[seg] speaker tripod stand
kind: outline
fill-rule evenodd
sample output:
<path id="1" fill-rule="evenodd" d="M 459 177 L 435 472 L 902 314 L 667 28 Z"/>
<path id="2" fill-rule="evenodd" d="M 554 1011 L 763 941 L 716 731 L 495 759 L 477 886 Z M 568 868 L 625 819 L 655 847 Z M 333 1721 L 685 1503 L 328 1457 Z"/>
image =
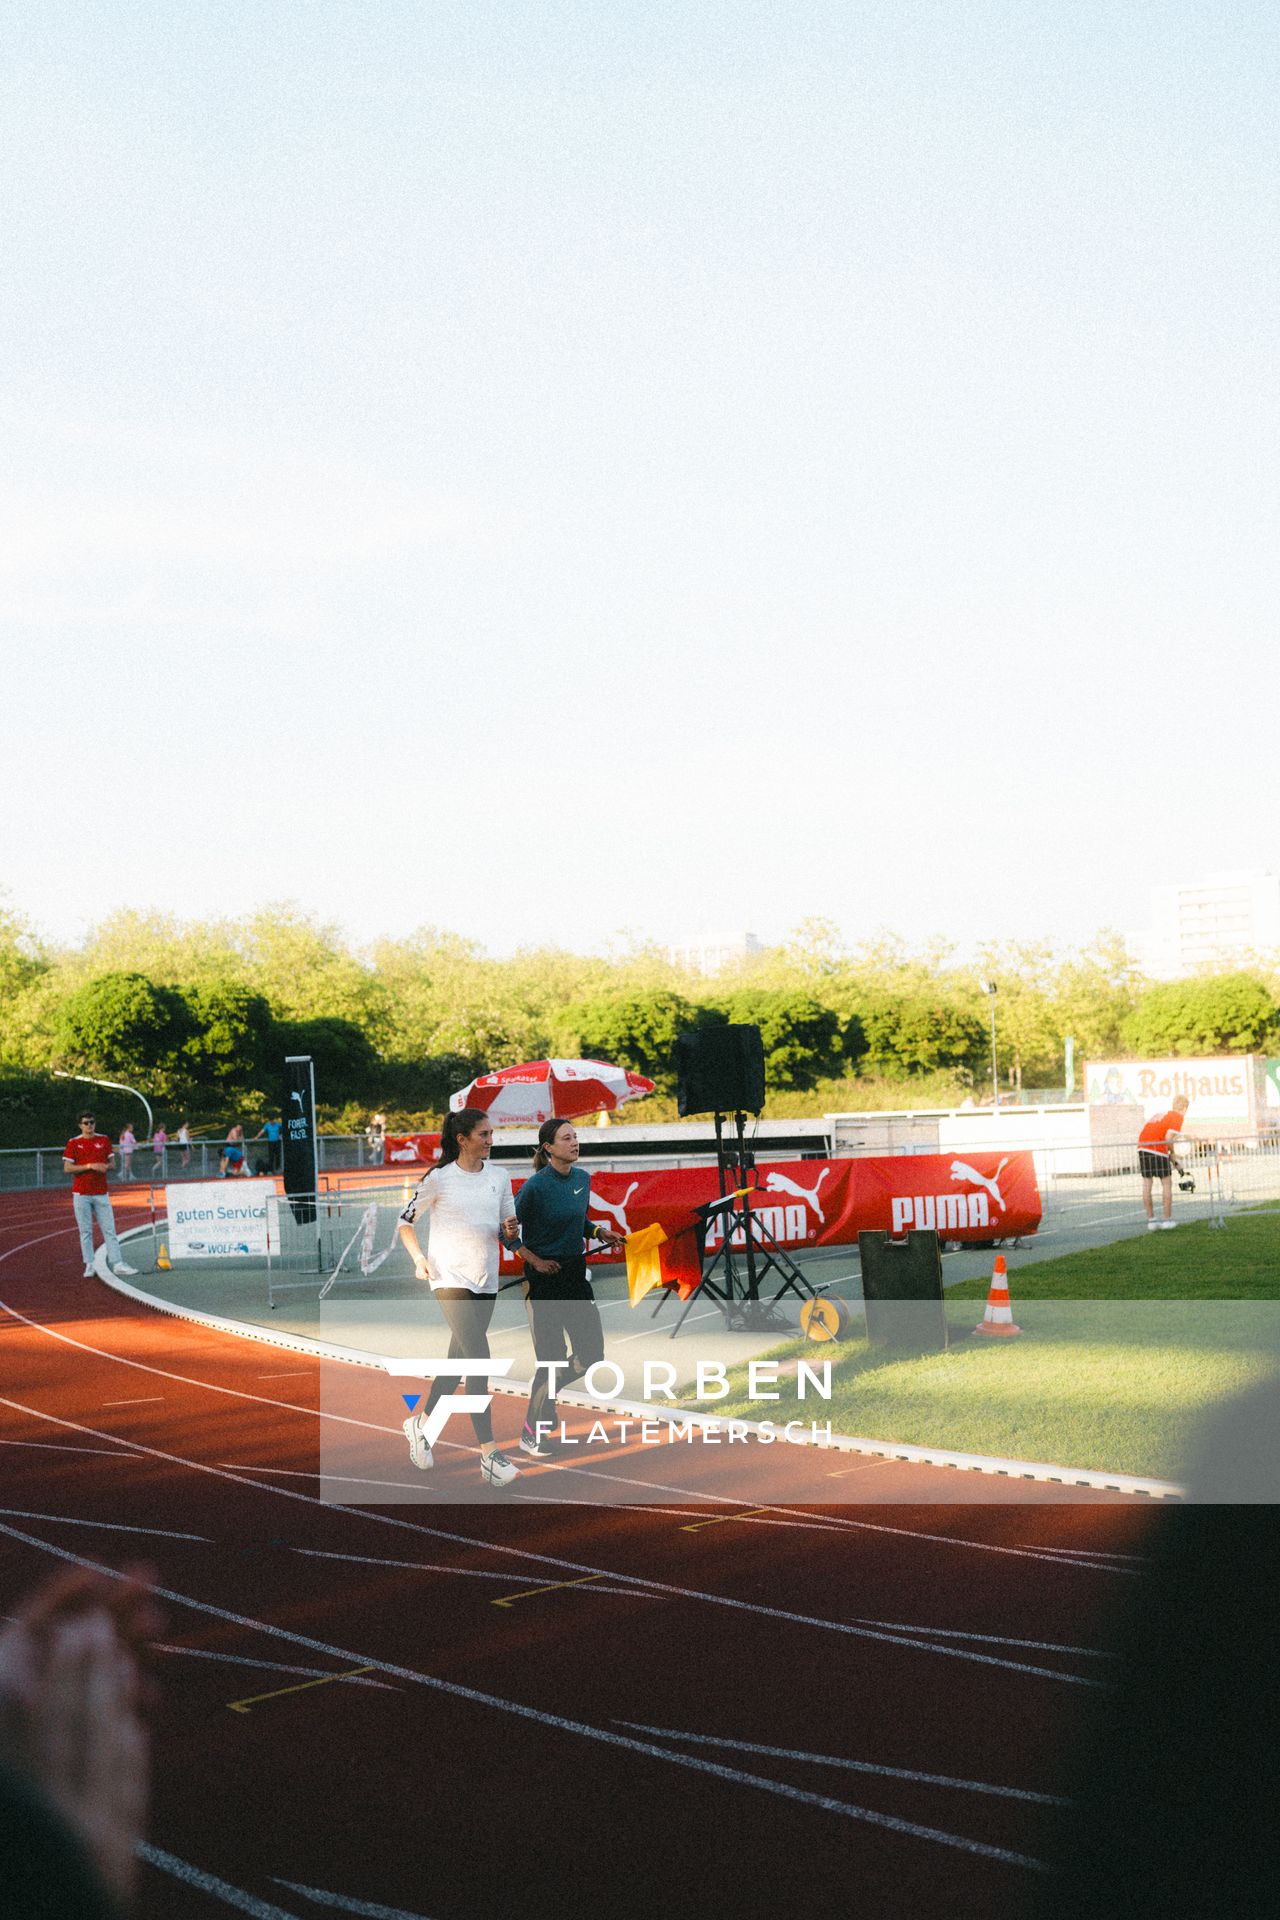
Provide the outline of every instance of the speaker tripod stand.
<path id="1" fill-rule="evenodd" d="M 725 1144 L 723 1113 L 716 1111 L 715 1122 L 720 1198 L 693 1209 L 699 1220 L 704 1253 L 701 1279 L 684 1305 L 670 1336 L 675 1339 L 698 1298 L 707 1296 L 719 1306 L 728 1328 L 736 1330 L 792 1330 L 776 1304 L 788 1293 L 813 1299 L 818 1292 L 780 1244 L 752 1205 L 754 1157 L 745 1146 L 746 1115 L 740 1110 L 734 1114 L 736 1141 Z M 724 1237 L 708 1261 L 705 1251 L 705 1237 L 717 1223 Z M 761 1297 L 761 1284 L 772 1273 L 782 1282 L 768 1298 Z"/>

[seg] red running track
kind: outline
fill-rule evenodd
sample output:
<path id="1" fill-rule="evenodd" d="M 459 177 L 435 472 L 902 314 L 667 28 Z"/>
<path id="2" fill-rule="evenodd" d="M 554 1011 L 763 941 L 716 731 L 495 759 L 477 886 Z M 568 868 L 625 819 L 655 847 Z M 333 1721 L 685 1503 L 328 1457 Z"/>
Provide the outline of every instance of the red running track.
<path id="1" fill-rule="evenodd" d="M 983 1505 L 963 1504 L 956 1474 L 909 1466 L 909 1505 L 744 1508 L 716 1493 L 714 1463 L 698 1466 L 697 1508 L 587 1505 L 582 1474 L 533 1469 L 554 1505 L 497 1493 L 474 1505 L 339 1507 L 319 1501 L 320 1364 L 160 1315 L 84 1279 L 66 1193 L 6 1195 L 0 1225 L 0 1611 L 69 1557 L 115 1568 L 141 1555 L 154 1565 L 169 1622 L 157 1651 L 156 1787 L 141 1913 L 168 1920 L 230 1912 L 484 1920 L 502 1910 L 646 1917 L 676 1902 L 711 1917 L 820 1911 L 835 1903 L 881 1917 L 1006 1916 L 1023 1911 L 1039 1879 L 1037 1850 L 1074 1716 L 1106 1679 L 1105 1622 L 1141 1569 L 1146 1509 L 1049 1487 L 982 1482 Z M 405 1478 L 404 1448 L 393 1428 L 376 1445 L 389 1479 Z M 386 1379 L 366 1374 L 371 1422 L 388 1428 Z M 512 1441 L 521 1403 L 496 1400 L 498 1435 Z M 610 1455 L 610 1472 L 645 1471 L 634 1450 Z M 143 1195 L 116 1197 L 123 1224 Z"/>

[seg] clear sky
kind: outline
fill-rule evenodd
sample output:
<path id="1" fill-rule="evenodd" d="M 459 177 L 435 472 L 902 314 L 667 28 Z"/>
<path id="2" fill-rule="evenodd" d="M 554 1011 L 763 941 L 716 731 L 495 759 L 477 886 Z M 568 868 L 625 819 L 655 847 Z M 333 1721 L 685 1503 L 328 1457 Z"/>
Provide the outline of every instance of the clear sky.
<path id="1" fill-rule="evenodd" d="M 4 276 L 0 286 L 1 885 L 46 934 L 69 938 L 118 905 L 204 916 L 291 897 L 363 939 L 434 922 L 503 949 L 537 939 L 591 947 L 625 927 L 664 939 L 741 925 L 772 939 L 816 913 L 848 933 L 1072 938 L 1145 920 L 1149 885 L 1221 867 L 1280 864 L 1274 716 L 1277 687 L 1280 15 L 1273 5 L 1192 0 L 860 0 L 373 0 L 46 0 L 0 29 Z"/>

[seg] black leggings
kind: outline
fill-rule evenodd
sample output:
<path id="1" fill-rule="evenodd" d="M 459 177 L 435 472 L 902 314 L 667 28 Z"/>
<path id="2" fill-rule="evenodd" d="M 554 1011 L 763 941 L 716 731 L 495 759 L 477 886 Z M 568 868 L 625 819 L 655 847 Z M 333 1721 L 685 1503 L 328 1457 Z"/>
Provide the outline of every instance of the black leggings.
<path id="1" fill-rule="evenodd" d="M 487 1334 L 496 1303 L 496 1295 L 480 1295 L 463 1288 L 439 1288 L 434 1290 L 434 1299 L 440 1308 L 451 1334 L 448 1357 L 455 1359 L 488 1359 L 490 1355 Z M 433 1382 L 422 1413 L 425 1418 L 445 1394 L 464 1389 L 466 1384 L 476 1391 L 476 1378 L 465 1384 L 458 1376 L 437 1375 Z M 492 1421 L 488 1408 L 470 1415 L 477 1442 L 485 1446 L 493 1441 Z"/>
<path id="2" fill-rule="evenodd" d="M 604 1357 L 603 1329 L 586 1270 L 585 1258 L 557 1256 L 560 1270 L 555 1274 L 526 1276 L 524 1293 L 536 1360 L 544 1366 L 536 1371 L 525 1424 L 536 1432 L 538 1422 L 555 1422 L 556 1414 L 552 1378 L 560 1388 L 579 1378 Z M 544 1363 L 556 1362 L 562 1370 L 567 1358 L 570 1370 L 551 1376 Z"/>

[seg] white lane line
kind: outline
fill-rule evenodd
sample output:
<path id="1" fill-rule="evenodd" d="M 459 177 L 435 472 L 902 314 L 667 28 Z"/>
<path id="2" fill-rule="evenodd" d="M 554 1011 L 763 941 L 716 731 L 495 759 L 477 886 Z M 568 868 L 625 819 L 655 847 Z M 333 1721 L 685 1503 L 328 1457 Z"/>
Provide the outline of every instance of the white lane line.
<path id="1" fill-rule="evenodd" d="M 875 1641 L 1078 1686 L 1099 1687 L 1102 1682 L 937 1642 L 904 1637 L 823 1617 L 811 1616 L 702 1590 L 690 1590 L 644 1576 L 627 1574 L 470 1536 L 406 1521 L 394 1516 L 357 1509 L 339 1509 L 380 1524 L 406 1530 L 418 1536 L 442 1539 L 467 1547 L 512 1556 L 535 1563 L 639 1585 L 656 1592 L 767 1618 Z M 281 1488 L 117 1436 L 103 1433 L 0 1397 L 0 1404 L 93 1437 L 115 1439 L 119 1445 L 143 1455 L 332 1512 L 334 1508 L 318 1498 L 293 1489 Z"/>
<path id="2" fill-rule="evenodd" d="M 1106 1550 L 1091 1550 L 1072 1547 L 1044 1546 L 1037 1549 L 1041 1552 L 1057 1556 L 1067 1556 L 1091 1559 L 1109 1559 L 1133 1562 L 1139 1564 L 1147 1564 L 1147 1556 L 1132 1553 Z"/>
<path id="3" fill-rule="evenodd" d="M 64 1453 L 87 1454 L 119 1460 L 125 1458 L 115 1449 L 83 1447 L 74 1444 L 25 1441 L 5 1439 L 0 1441 L 0 1445 L 33 1448 Z"/>
<path id="4" fill-rule="evenodd" d="M 184 1376 L 91 1345 L 25 1316 L 1 1299 L 0 1308 L 28 1327 L 84 1352 L 189 1386 L 297 1414 L 328 1420 L 384 1434 L 394 1434 L 396 1430 L 378 1423 L 319 1409 L 304 1409 L 263 1396 Z M 1045 1554 L 1029 1548 L 999 1545 L 954 1536 L 927 1534 L 911 1528 L 896 1528 L 881 1524 L 852 1521 L 830 1515 L 828 1525 L 849 1529 L 887 1533 L 915 1540 L 1043 1560 L 1051 1564 L 1072 1565 L 1090 1570 L 1120 1573 L 1130 1570 L 1061 1554 Z M 606 1477 L 706 1504 L 742 1505 L 741 1501 L 719 1494 L 639 1480 L 623 1475 L 610 1475 L 593 1467 L 556 1467 L 552 1470 L 586 1474 L 592 1478 Z M 59 1236 L 48 1233 L 0 1255 L 0 1262 L 42 1240 Z M 798 1509 L 773 1506 L 768 1510 L 790 1516 Z"/>
<path id="5" fill-rule="evenodd" d="M 381 1903 L 363 1900 L 316 1889 L 276 1877 L 277 1883 L 315 1903 L 358 1916 L 365 1920 L 425 1920 L 424 1916 Z"/>
<path id="6" fill-rule="evenodd" d="M 527 1575 L 461 1568 L 454 1566 L 393 1560 L 383 1558 L 293 1547 L 289 1551 L 306 1556 L 369 1565 L 494 1580 L 507 1584 L 524 1582 Z M 590 1592 L 605 1593 L 617 1597 L 661 1599 L 662 1595 L 637 1587 L 611 1587 L 593 1583 Z M 586 1592 L 587 1588 L 575 1586 L 565 1591 Z"/>
<path id="7" fill-rule="evenodd" d="M 103 1408 L 129 1405 L 162 1403 L 166 1396 L 143 1396 L 108 1401 L 100 1404 Z"/>
<path id="8" fill-rule="evenodd" d="M 314 1379 L 316 1374 L 309 1372 L 303 1372 L 295 1369 L 282 1372 L 276 1372 L 260 1374 L 254 1377 L 261 1380 L 285 1378 L 296 1379 Z"/>
<path id="9" fill-rule="evenodd" d="M 611 1345 L 625 1344 L 638 1339 L 652 1337 L 653 1329 L 642 1329 L 636 1332 L 620 1337 L 611 1341 Z M 691 1316 L 685 1324 L 692 1324 L 696 1321 L 714 1317 L 720 1317 L 720 1309 L 712 1309 Z"/>
<path id="10" fill-rule="evenodd" d="M 390 1691 L 404 1691 L 386 1682 L 373 1679 L 366 1676 L 342 1673 L 334 1674 L 330 1669 L 290 1664 L 205 1649 L 155 1643 L 150 1643 L 149 1650 L 154 1653 L 194 1658 L 296 1676 L 324 1678 L 343 1684 Z"/>
<path id="11" fill-rule="evenodd" d="M 1080 1657 L 1109 1659 L 1116 1657 L 1112 1652 L 1062 1643 L 1047 1642 L 1043 1640 L 1002 1636 L 985 1633 L 918 1625 L 897 1624 L 878 1620 L 863 1619 L 860 1624 L 876 1626 L 889 1631 L 940 1638 L 956 1638 L 968 1641 L 1034 1650 L 1054 1652 Z"/>
<path id="12" fill-rule="evenodd" d="M 1032 1548 L 1007 1546 L 955 1536 L 939 1535 L 912 1529 L 852 1520 L 829 1513 L 823 1524 L 835 1530 L 871 1531 L 977 1550 L 1042 1560 L 1052 1565 L 1075 1565 L 1094 1571 L 1129 1573 L 1131 1569 L 1100 1564 L 1090 1560 L 1070 1558 L 1063 1552 L 1048 1553 Z M 582 1475 L 594 1480 L 609 1480 L 662 1492 L 673 1493 L 703 1504 L 743 1505 L 741 1500 L 709 1491 L 695 1492 L 688 1489 L 611 1472 L 598 1466 L 562 1466 L 558 1464 L 551 1470 Z M 790 1518 L 798 1511 L 805 1511 L 804 1505 L 799 1502 L 794 1506 L 765 1505 L 761 1511 Z"/>
<path id="13" fill-rule="evenodd" d="M 388 1558 L 293 1547 L 289 1551 L 303 1556 L 389 1568 L 431 1572 L 508 1583 L 525 1581 L 528 1576 L 522 1573 L 472 1569 L 440 1564 L 413 1562 Z"/>
<path id="14" fill-rule="evenodd" d="M 97 1528 L 108 1531 L 144 1535 L 161 1538 L 209 1543 L 207 1536 L 120 1523 L 81 1519 L 62 1514 L 50 1514 L 0 1507 L 0 1513 L 9 1516 L 76 1526 Z"/>
<path id="15" fill-rule="evenodd" d="M 148 1843 L 141 1843 L 137 1849 L 139 1857 L 149 1865 L 259 1920 L 299 1920 L 298 1916 L 229 1883 Z"/>
<path id="16" fill-rule="evenodd" d="M 427 1479 L 401 1482 L 357 1476 L 327 1474 L 320 1469 L 310 1470 L 292 1470 L 255 1464 L 242 1469 L 250 1472 L 319 1480 L 326 1483 L 384 1487 L 417 1494 L 430 1494 L 438 1492 Z M 240 1470 L 243 1463 L 219 1463 L 224 1467 Z M 326 1501 L 321 1504 L 332 1505 Z"/>
<path id="17" fill-rule="evenodd" d="M 1058 1795 L 931 1773 L 769 1745 L 650 1726 L 621 1720 L 622 1725 L 651 1736 L 728 1749 L 732 1751 L 812 1763 L 850 1771 L 1047 1805 L 1070 1805 L 1070 1801 Z"/>
<path id="18" fill-rule="evenodd" d="M 675 1517 L 686 1520 L 697 1511 L 698 1502 L 693 1501 L 681 1508 L 666 1508 L 626 1501 L 599 1502 L 539 1494 L 511 1494 L 512 1499 L 538 1505 L 565 1505 L 588 1508 L 599 1512 L 620 1513 L 636 1512 Z M 834 1532 L 840 1530 L 829 1522 L 774 1519 L 744 1513 L 716 1516 L 717 1521 L 736 1521 L 773 1527 L 803 1530 Z"/>
<path id="19" fill-rule="evenodd" d="M 301 1413 L 374 1432 L 390 1434 L 399 1430 L 373 1422 L 329 1411 L 307 1408 L 184 1375 L 95 1346 L 28 1317 L 7 1302 L 0 1300 L 0 1309 L 25 1326 L 76 1350 L 102 1358 L 115 1364 L 201 1390 L 296 1414 Z M 46 1239 L 57 1236 L 50 1234 L 25 1243 L 0 1255 L 0 1262 Z"/>
<path id="20" fill-rule="evenodd" d="M 806 1806 L 1008 1864 L 1043 1870 L 1045 1864 L 1028 1856 L 823 1795 L 797 1789 L 785 1783 L 543 1710 L 453 1681 L 345 1649 L 265 1621 L 259 1621 L 155 1584 L 148 1589 L 161 1599 L 304 1648 L 346 1665 L 355 1664 L 448 1696 L 646 1758 L 656 1759 L 739 1786 L 745 1785 Z M 113 1579 L 126 1578 L 120 1571 L 85 1559 L 0 1523 L 0 1531 L 38 1550 Z M 277 1920 L 273 1910 L 267 1910 L 267 1920 Z M 159 1850 L 143 1848 L 144 1858 Z"/>

